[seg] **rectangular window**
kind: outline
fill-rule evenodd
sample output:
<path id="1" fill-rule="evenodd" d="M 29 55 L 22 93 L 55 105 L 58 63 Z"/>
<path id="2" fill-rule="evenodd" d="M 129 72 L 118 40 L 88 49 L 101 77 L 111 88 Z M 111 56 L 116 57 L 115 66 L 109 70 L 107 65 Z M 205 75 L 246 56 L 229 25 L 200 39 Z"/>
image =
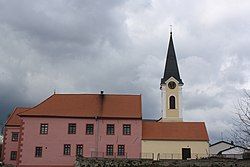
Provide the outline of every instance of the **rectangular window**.
<path id="1" fill-rule="evenodd" d="M 118 156 L 124 156 L 125 154 L 125 145 L 118 145 Z"/>
<path id="2" fill-rule="evenodd" d="M 48 134 L 48 124 L 41 124 L 40 127 L 40 134 Z"/>
<path id="3" fill-rule="evenodd" d="M 71 153 L 71 145 L 69 144 L 64 144 L 64 155 L 70 155 Z"/>
<path id="4" fill-rule="evenodd" d="M 92 124 L 86 124 L 86 134 L 89 135 L 93 135 L 94 133 L 94 125 Z"/>
<path id="5" fill-rule="evenodd" d="M 113 145 L 107 145 L 106 150 L 106 155 L 109 156 L 113 156 Z"/>
<path id="6" fill-rule="evenodd" d="M 109 135 L 114 135 L 115 129 L 114 124 L 107 124 L 107 129 L 106 134 Z"/>
<path id="7" fill-rule="evenodd" d="M 80 145 L 76 145 L 76 155 L 77 155 L 80 156 L 78 155 L 82 156 L 83 154 L 83 145 L 81 143 Z"/>
<path id="8" fill-rule="evenodd" d="M 35 147 L 35 157 L 42 157 L 42 147 Z"/>
<path id="9" fill-rule="evenodd" d="M 17 132 L 12 132 L 12 141 L 18 141 L 18 139 L 19 133 Z"/>
<path id="10" fill-rule="evenodd" d="M 131 133 L 131 125 L 129 124 L 124 124 L 123 127 L 123 135 L 130 135 Z"/>
<path id="11" fill-rule="evenodd" d="M 10 158 L 10 160 L 16 160 L 17 158 L 17 151 L 11 151 Z"/>
<path id="12" fill-rule="evenodd" d="M 68 134 L 76 134 L 76 124 L 74 123 L 69 123 L 68 126 Z"/>

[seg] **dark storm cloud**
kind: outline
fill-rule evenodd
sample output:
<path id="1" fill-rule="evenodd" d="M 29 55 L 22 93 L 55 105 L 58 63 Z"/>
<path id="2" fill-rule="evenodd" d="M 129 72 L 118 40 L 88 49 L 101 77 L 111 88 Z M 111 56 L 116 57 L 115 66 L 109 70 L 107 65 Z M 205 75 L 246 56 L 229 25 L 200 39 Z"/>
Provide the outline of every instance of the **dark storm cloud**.
<path id="1" fill-rule="evenodd" d="M 124 15 L 119 10 L 119 6 L 122 5 L 121 1 L 110 1 L 106 4 L 99 1 L 92 2 L 88 1 L 76 1 L 72 2 L 58 1 L 54 2 L 38 1 L 34 2 L 30 1 L 19 2 L 15 1 L 10 2 L 6 1 L 1 1 L 0 8 L 0 18 L 1 22 L 9 25 L 14 30 L 23 32 L 30 41 L 31 47 L 44 55 L 42 56 L 55 57 L 56 61 L 60 61 L 59 56 L 63 60 L 67 57 L 92 56 L 96 58 L 102 53 L 98 53 L 98 47 L 102 47 L 103 43 L 108 43 L 117 48 L 125 46 L 128 39 L 126 36 L 126 28 L 124 22 Z M 95 45 L 96 49 L 92 49 Z"/>
<path id="2" fill-rule="evenodd" d="M 0 70 L 1 74 L 0 91 L 3 98 L 1 110 L 1 121 L 2 123 L 14 106 L 25 105 L 30 103 L 34 105 L 51 94 L 54 89 L 65 91 L 95 91 L 103 88 L 107 88 L 108 77 L 101 76 L 109 76 L 113 70 L 114 72 L 123 65 L 122 70 L 125 71 L 126 62 L 122 63 L 117 57 L 124 49 L 128 43 L 128 39 L 124 22 L 124 14 L 119 10 L 119 6 L 124 3 L 121 1 L 109 1 L 109 3 L 83 1 L 66 2 L 64 1 L 51 2 L 41 1 L 37 2 L 29 1 L 20 2 L 16 1 L 9 2 L 10 1 L 0 1 L 0 19 L 1 23 L 0 28 L 1 44 L 0 48 L 1 64 Z M 105 71 L 109 65 L 113 69 Z M 105 62 L 115 61 L 108 65 Z M 101 85 L 95 85 L 92 83 L 99 83 L 100 81 Z M 119 77 L 118 71 L 114 75 Z M 108 56 L 110 56 L 110 61 L 107 61 Z M 132 72 L 126 72 L 128 76 Z M 79 86 L 76 90 L 73 86 Z M 117 77 L 118 81 L 122 79 Z M 114 67 L 113 64 L 119 65 Z M 78 85 L 79 81 L 82 84 Z"/>
<path id="3" fill-rule="evenodd" d="M 240 91 L 244 88 L 250 88 L 250 63 L 249 58 L 250 50 L 248 46 L 250 42 L 250 22 L 245 19 L 250 16 L 248 2 L 208 1 L 197 2 L 175 1 L 93 1 L 83 1 L 79 0 L 71 1 L 60 0 L 54 1 L 14 1 L 0 0 L 0 90 L 1 100 L 0 121 L 3 122 L 11 110 L 17 106 L 33 106 L 52 94 L 55 88 L 58 93 L 71 92 L 96 93 L 103 89 L 106 93 L 125 93 L 142 94 L 143 104 L 143 117 L 159 119 L 160 115 L 160 97 L 159 82 L 163 74 L 170 24 L 174 24 L 174 40 L 181 76 L 185 84 L 183 88 L 183 113 L 185 120 L 205 121 L 207 125 L 210 136 L 213 140 L 220 138 L 221 131 L 230 131 L 233 113 L 233 103 L 240 95 Z"/>

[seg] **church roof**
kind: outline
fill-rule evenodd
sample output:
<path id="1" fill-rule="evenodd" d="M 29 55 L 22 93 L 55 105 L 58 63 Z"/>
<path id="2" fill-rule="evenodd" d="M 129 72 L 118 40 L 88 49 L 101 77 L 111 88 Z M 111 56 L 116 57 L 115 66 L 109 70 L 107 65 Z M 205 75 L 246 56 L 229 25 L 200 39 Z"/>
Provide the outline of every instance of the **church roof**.
<path id="1" fill-rule="evenodd" d="M 177 61 L 177 60 L 174 47 L 172 36 L 172 32 L 171 31 L 170 36 L 169 44 L 168 48 L 166 62 L 165 66 L 164 75 L 162 79 L 161 80 L 161 84 L 165 84 L 165 83 L 170 77 L 174 77 L 179 83 L 180 84 L 185 84 L 182 81 L 182 79 L 180 77 Z"/>
<path id="2" fill-rule="evenodd" d="M 140 118 L 140 120 L 142 116 L 141 109 L 141 95 L 128 95 L 106 94 L 55 94 L 50 97 L 38 105 L 18 115 L 23 116 L 32 116 L 55 117 L 73 117 L 73 118 L 77 117 L 82 118 L 97 118 L 95 117 L 104 118 Z"/>
<path id="3" fill-rule="evenodd" d="M 29 108 L 28 108 L 19 107 L 15 108 L 11 115 L 9 117 L 5 125 L 8 126 L 20 126 L 21 124 L 21 120 L 19 116 L 17 115 L 20 114 L 22 112 L 23 112 L 29 109 Z"/>
<path id="4" fill-rule="evenodd" d="M 145 140 L 167 140 L 188 141 L 209 141 L 209 140 L 206 128 L 204 122 L 163 122 L 147 121 L 143 121 L 142 126 L 142 139 Z"/>

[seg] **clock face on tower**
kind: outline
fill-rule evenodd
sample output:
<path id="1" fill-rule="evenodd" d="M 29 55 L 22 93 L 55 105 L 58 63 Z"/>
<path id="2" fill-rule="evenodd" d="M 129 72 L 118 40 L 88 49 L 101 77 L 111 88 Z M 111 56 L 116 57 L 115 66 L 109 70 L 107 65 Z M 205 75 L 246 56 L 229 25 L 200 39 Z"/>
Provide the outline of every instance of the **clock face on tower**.
<path id="1" fill-rule="evenodd" d="M 171 89 L 174 89 L 176 87 L 176 83 L 172 81 L 168 83 L 168 87 Z"/>

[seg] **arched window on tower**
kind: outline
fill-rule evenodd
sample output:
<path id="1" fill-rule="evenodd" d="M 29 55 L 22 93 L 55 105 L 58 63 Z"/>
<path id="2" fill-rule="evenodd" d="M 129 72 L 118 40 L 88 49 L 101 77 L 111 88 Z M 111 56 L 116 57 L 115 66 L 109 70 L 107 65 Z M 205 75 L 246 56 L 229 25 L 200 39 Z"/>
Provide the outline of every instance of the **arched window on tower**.
<path id="1" fill-rule="evenodd" d="M 174 96 L 170 96 L 169 101 L 170 110 L 171 109 L 175 109 L 175 97 Z"/>

